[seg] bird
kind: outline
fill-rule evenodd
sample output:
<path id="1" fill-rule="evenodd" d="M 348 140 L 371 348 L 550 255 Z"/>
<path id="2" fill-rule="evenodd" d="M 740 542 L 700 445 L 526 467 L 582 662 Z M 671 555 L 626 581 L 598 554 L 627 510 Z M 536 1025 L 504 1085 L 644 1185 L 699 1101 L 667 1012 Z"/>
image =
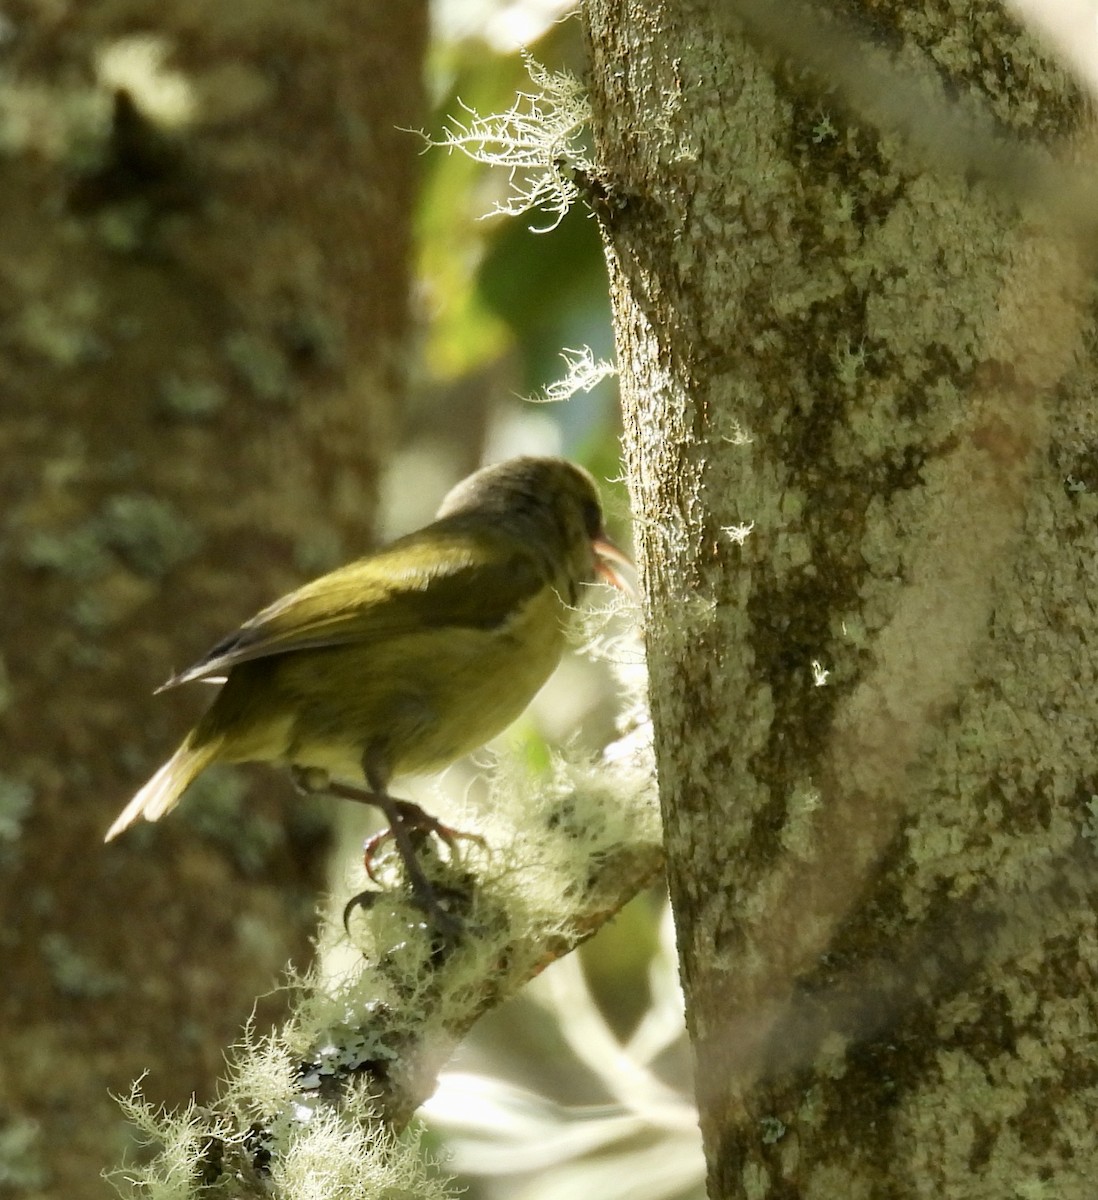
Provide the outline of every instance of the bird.
<path id="1" fill-rule="evenodd" d="M 518 717 L 557 665 L 566 643 L 566 631 L 585 585 L 601 580 L 631 592 L 631 560 L 606 534 L 597 484 L 586 470 L 563 458 L 523 456 L 488 466 L 463 479 L 446 495 L 432 522 L 277 599 L 216 644 L 197 662 L 166 680 L 157 693 L 196 681 L 220 684 L 213 702 L 175 751 L 126 805 L 105 834 L 108 843 L 141 818 L 155 822 L 175 807 L 196 777 L 212 763 L 264 762 L 289 767 L 299 788 L 374 804 L 385 814 L 417 906 L 451 932 L 454 925 L 416 859 L 414 833 L 436 833 L 452 845 L 457 834 L 412 802 L 390 796 L 389 785 L 396 776 L 436 772 L 487 742 Z M 365 866 L 373 878 L 369 848 Z"/>

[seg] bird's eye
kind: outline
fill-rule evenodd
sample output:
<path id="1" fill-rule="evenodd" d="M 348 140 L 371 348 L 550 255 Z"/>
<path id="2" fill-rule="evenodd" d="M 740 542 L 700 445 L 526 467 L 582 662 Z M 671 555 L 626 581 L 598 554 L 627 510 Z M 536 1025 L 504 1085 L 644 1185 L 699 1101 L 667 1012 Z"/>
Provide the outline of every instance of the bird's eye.
<path id="1" fill-rule="evenodd" d="M 602 514 L 599 504 L 593 500 L 587 500 L 583 506 L 583 516 L 587 535 L 593 539 L 602 532 Z"/>

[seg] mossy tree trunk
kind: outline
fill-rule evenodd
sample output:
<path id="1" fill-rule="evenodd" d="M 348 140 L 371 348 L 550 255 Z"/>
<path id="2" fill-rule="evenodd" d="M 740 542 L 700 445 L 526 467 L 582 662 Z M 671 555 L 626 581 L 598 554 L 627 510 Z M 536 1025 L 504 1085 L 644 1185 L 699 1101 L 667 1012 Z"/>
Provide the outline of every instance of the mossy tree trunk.
<path id="1" fill-rule="evenodd" d="M 1091 260 L 1093 205 L 1064 206 L 1094 156 L 1087 108 L 1066 76 L 997 4 L 846 3 L 823 10 L 755 3 L 587 0 L 596 154 L 626 408 L 627 446 L 648 598 L 651 693 L 670 870 L 712 1197 L 1089 1195 L 1097 1174 L 1098 928 L 1095 850 L 1098 768 L 1098 556 L 1098 417 Z"/>
<path id="2" fill-rule="evenodd" d="M 403 388 L 415 139 L 399 130 L 421 125 L 425 4 L 373 5 L 323 0 L 277 6 L 108 3 L 5 7 L 0 115 L 4 291 L 0 345 L 0 543 L 4 580 L 0 706 L 0 893 L 4 910 L 0 1126 L 8 1161 L 0 1176 L 31 1194 L 85 1198 L 109 1192 L 98 1173 L 119 1159 L 125 1129 L 112 1096 L 147 1069 L 146 1095 L 175 1104 L 208 1093 L 256 996 L 271 993 L 288 959 L 308 956 L 325 835 L 277 776 L 257 771 L 243 801 L 232 781 L 159 826 L 140 828 L 105 848 L 102 833 L 133 790 L 170 752 L 203 702 L 201 690 L 152 698 L 151 689 L 287 586 L 369 546 L 377 472 Z"/>

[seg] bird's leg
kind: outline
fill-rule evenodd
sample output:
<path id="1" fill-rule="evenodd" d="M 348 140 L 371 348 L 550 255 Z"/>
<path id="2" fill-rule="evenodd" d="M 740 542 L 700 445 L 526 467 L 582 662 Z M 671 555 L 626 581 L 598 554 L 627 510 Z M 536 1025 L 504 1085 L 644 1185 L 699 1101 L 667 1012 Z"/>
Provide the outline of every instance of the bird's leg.
<path id="1" fill-rule="evenodd" d="M 306 768 L 295 768 L 293 772 L 296 785 L 306 792 L 323 791 L 341 798 L 367 803 L 381 809 L 390 826 L 367 840 L 364 849 L 364 865 L 370 879 L 377 883 L 372 862 L 378 848 L 385 840 L 393 839 L 400 856 L 411 888 L 413 901 L 434 923 L 447 940 L 455 941 L 461 930 L 460 922 L 441 905 L 435 888 L 425 874 L 416 854 L 416 837 L 435 833 L 453 850 L 456 837 L 467 836 L 442 824 L 413 802 L 392 797 L 387 792 L 387 771 L 378 761 L 375 753 L 369 749 L 363 757 L 363 768 L 368 788 L 343 783 Z M 352 899 L 345 910 L 344 924 L 352 907 L 367 900 L 374 893 L 364 893 Z"/>
<path id="2" fill-rule="evenodd" d="M 452 854 L 456 855 L 458 839 L 473 841 L 487 851 L 487 843 L 481 835 L 453 828 L 444 824 L 413 801 L 392 797 L 383 791 L 372 791 L 331 780 L 326 774 L 312 774 L 309 768 L 296 768 L 292 769 L 295 785 L 306 794 L 325 793 L 367 804 L 380 808 L 390 820 L 390 826 L 371 836 L 364 844 L 364 866 L 370 881 L 380 885 L 375 872 L 374 863 L 377 853 L 386 842 L 397 838 L 392 826 L 399 823 L 412 833 L 433 834 L 447 845 Z M 389 804 L 399 813 L 399 822 L 394 821 L 390 813 Z"/>

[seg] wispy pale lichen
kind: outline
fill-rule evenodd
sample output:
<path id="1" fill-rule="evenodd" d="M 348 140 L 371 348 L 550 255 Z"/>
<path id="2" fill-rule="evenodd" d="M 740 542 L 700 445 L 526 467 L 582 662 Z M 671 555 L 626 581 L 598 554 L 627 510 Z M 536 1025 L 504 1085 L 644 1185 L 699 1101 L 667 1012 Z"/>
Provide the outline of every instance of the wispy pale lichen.
<path id="1" fill-rule="evenodd" d="M 593 352 L 589 346 L 576 349 L 564 348 L 560 355 L 568 370 L 564 377 L 548 385 L 535 397 L 534 401 L 555 403 L 568 400 L 580 392 L 589 392 L 603 380 L 616 374 L 617 370 L 611 363 L 601 360 L 595 361 Z"/>
<path id="2" fill-rule="evenodd" d="M 551 224 L 535 230 L 542 233 L 556 227 L 580 194 L 572 172 L 593 169 L 584 138 L 589 112 L 585 90 L 577 78 L 566 72 L 551 72 L 526 54 L 525 63 L 536 92 L 519 94 L 514 105 L 506 113 L 484 116 L 462 104 L 469 120 L 451 117 L 451 124 L 441 141 L 430 144 L 461 151 L 479 163 L 508 168 L 512 194 L 494 207 L 494 212 L 515 217 L 535 210 L 550 214 Z"/>

